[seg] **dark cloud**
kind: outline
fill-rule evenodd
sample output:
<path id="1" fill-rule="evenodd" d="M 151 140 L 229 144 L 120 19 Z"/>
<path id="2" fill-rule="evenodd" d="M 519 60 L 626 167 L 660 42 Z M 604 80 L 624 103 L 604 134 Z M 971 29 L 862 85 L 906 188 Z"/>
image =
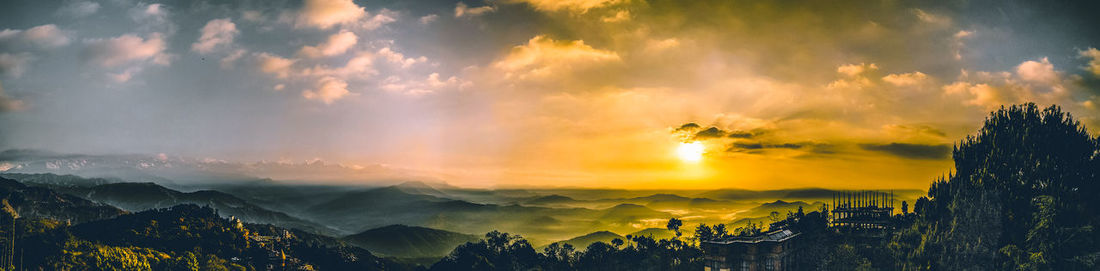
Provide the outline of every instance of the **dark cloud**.
<path id="1" fill-rule="evenodd" d="M 677 133 L 687 133 L 694 132 L 694 134 L 690 134 L 692 139 L 701 140 L 724 138 L 725 137 L 736 139 L 751 139 L 768 132 L 762 129 L 755 129 L 750 131 L 736 130 L 727 130 L 713 126 L 704 129 L 699 125 L 695 123 L 686 123 L 673 131 Z"/>
<path id="2" fill-rule="evenodd" d="M 779 150 L 783 149 L 790 150 L 796 150 L 804 152 L 806 154 L 798 156 L 803 158 L 816 157 L 837 153 L 836 145 L 828 143 L 810 142 L 786 142 L 776 143 L 754 142 L 736 142 L 729 145 L 726 151 L 734 153 L 740 153 L 759 154 L 764 153 L 769 150 Z"/>
<path id="3" fill-rule="evenodd" d="M 734 138 L 751 138 L 757 135 L 751 132 L 740 131 L 736 131 L 734 132 L 730 132 L 727 137 Z"/>
<path id="4" fill-rule="evenodd" d="M 702 127 L 701 126 L 695 123 L 687 123 L 682 125 L 678 128 L 674 130 L 678 132 L 687 131 L 693 131 L 698 129 Z"/>
<path id="5" fill-rule="evenodd" d="M 728 132 L 713 126 L 698 132 L 694 136 L 695 139 L 700 139 L 719 138 L 724 137 Z"/>
<path id="6" fill-rule="evenodd" d="M 859 146 L 865 150 L 881 152 L 905 158 L 912 159 L 935 160 L 950 158 L 951 147 L 946 144 L 935 144 L 931 145 L 904 143 L 889 143 L 887 144 L 860 144 Z"/>
<path id="7" fill-rule="evenodd" d="M 752 143 L 735 143 L 731 145 L 731 149 L 745 149 L 749 150 L 766 149 L 800 149 L 808 145 L 807 143 L 784 143 L 774 144 Z"/>

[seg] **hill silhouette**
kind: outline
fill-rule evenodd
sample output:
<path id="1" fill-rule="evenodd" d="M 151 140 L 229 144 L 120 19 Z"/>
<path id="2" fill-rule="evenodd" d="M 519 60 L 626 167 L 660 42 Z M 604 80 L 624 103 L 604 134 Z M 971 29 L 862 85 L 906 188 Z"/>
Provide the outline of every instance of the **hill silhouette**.
<path id="1" fill-rule="evenodd" d="M 411 258 L 434 257 L 443 257 L 456 247 L 467 242 L 475 242 L 481 238 L 478 236 L 416 226 L 396 225 L 391 225 L 369 230 L 341 238 L 349 244 L 364 248 L 380 255 Z"/>

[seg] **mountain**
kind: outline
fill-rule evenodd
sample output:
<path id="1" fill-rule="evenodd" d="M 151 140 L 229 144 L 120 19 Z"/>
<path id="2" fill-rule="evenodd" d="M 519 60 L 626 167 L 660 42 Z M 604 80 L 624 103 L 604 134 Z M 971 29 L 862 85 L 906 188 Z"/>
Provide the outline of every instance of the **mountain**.
<path id="1" fill-rule="evenodd" d="M 276 179 L 321 182 L 342 182 L 366 180 L 404 180 L 408 178 L 407 173 L 381 165 L 346 165 L 315 160 L 301 162 L 271 161 L 249 162 L 232 162 L 208 158 L 199 159 L 165 154 L 122 154 L 100 155 L 58 153 L 38 150 L 16 149 L 0 151 L 0 171 L 7 173 L 39 173 L 70 174 L 85 177 L 115 178 L 135 182 L 152 182 L 175 188 L 188 185 L 212 185 L 257 180 L 259 176 Z M 398 181 L 385 181 L 386 184 L 400 183 Z"/>
<path id="2" fill-rule="evenodd" d="M 412 194 L 428 195 L 438 197 L 448 198 L 452 196 L 424 182 L 416 181 L 409 181 L 396 185 L 392 186 L 404 192 Z"/>
<path id="3" fill-rule="evenodd" d="M 15 180 L 0 177 L 0 199 L 11 205 L 19 216 L 30 218 L 40 218 L 71 222 L 75 224 L 110 218 L 126 213 L 115 207 L 97 203 L 74 196 L 61 193 L 45 188 L 27 186 Z"/>
<path id="4" fill-rule="evenodd" d="M 577 250 L 583 250 L 593 243 L 602 242 L 610 244 L 612 239 L 621 239 L 625 241 L 627 238 L 609 231 L 598 231 L 566 240 L 557 242 L 556 243 L 562 244 L 568 244 L 573 246 Z"/>
<path id="5" fill-rule="evenodd" d="M 35 186 L 51 188 L 55 191 L 120 208 L 132 212 L 163 208 L 184 204 L 193 204 L 213 207 L 225 216 L 233 216 L 249 223 L 268 223 L 286 227 L 301 229 L 326 234 L 338 234 L 336 230 L 279 212 L 266 209 L 255 205 L 247 201 L 226 193 L 209 190 L 204 190 L 186 193 L 170 189 L 154 183 L 128 183 L 122 182 L 88 186 L 94 184 L 103 182 L 103 179 L 85 179 L 73 176 L 61 176 L 50 174 L 37 174 L 31 175 L 22 174 L 11 176 L 25 177 Z M 43 180 L 65 180 L 64 182 Z"/>
<path id="6" fill-rule="evenodd" d="M 745 212 L 741 217 L 749 216 L 756 217 L 768 216 L 772 212 L 778 212 L 781 216 L 785 217 L 788 212 L 796 212 L 799 207 L 803 208 L 804 212 L 809 212 L 814 210 L 818 210 L 825 204 L 821 202 L 815 202 L 811 204 L 802 201 L 788 202 L 781 200 L 777 200 L 773 202 L 764 203 Z"/>
<path id="7" fill-rule="evenodd" d="M 479 240 L 479 236 L 422 227 L 399 225 L 391 225 L 369 230 L 342 238 L 345 242 L 383 255 L 408 258 L 429 257 L 441 257 L 445 256 L 458 246 L 468 242 L 475 242 Z"/>
<path id="8" fill-rule="evenodd" d="M 620 204 L 610 208 L 602 210 L 603 214 L 602 218 L 604 219 L 628 221 L 646 218 L 666 218 L 672 216 L 668 213 L 657 211 L 641 205 L 624 203 L 625 204 Z"/>
<path id="9" fill-rule="evenodd" d="M 0 177 L 3 177 L 20 181 L 22 183 L 32 185 L 40 185 L 52 187 L 87 187 L 112 183 L 123 182 L 117 179 L 93 178 L 85 178 L 73 175 L 60 175 L 44 173 L 36 174 L 12 173 L 3 173 Z"/>
<path id="10" fill-rule="evenodd" d="M 215 264 L 227 260 L 234 265 L 261 269 L 268 265 L 283 266 L 290 270 L 411 270 L 409 266 L 376 256 L 364 249 L 348 246 L 336 239 L 291 229 L 285 229 L 268 225 L 247 224 L 221 217 L 217 211 L 211 208 L 192 205 L 179 205 L 170 208 L 151 210 L 119 216 L 115 218 L 76 225 L 67 230 L 76 238 L 112 247 L 131 248 L 142 248 L 158 252 L 182 255 L 189 253 L 209 254 Z M 60 257 L 60 261 L 81 256 L 85 253 L 72 253 L 66 248 L 55 255 L 76 254 L 68 257 Z M 52 239 L 46 237 L 38 243 L 67 242 L 64 238 Z M 50 259 L 35 259 L 32 254 L 31 265 L 36 261 L 44 262 Z M 110 253 L 99 257 L 113 257 Z"/>

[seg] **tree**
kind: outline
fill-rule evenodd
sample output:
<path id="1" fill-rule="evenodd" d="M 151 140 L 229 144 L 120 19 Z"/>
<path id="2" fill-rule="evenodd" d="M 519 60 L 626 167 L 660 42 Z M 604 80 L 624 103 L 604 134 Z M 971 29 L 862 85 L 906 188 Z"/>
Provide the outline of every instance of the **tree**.
<path id="1" fill-rule="evenodd" d="M 782 218 L 780 215 L 780 213 L 776 211 L 773 211 L 769 213 L 768 219 L 773 223 L 780 221 Z"/>
<path id="2" fill-rule="evenodd" d="M 696 227 L 695 232 L 695 237 L 700 241 L 706 241 L 714 239 L 715 235 L 713 229 L 709 226 L 705 224 L 701 223 Z"/>
<path id="3" fill-rule="evenodd" d="M 624 244 L 624 242 L 622 239 L 618 238 L 613 238 L 615 239 L 611 240 L 611 244 L 616 248 L 618 248 Z"/>
<path id="4" fill-rule="evenodd" d="M 680 220 L 675 218 L 670 218 L 666 226 L 668 230 L 674 231 L 677 238 L 681 236 L 682 234 L 680 230 L 680 228 L 683 224 L 684 223 Z"/>
<path id="5" fill-rule="evenodd" d="M 725 224 L 717 224 L 713 226 L 714 237 L 717 238 L 724 238 L 728 236 L 729 234 Z"/>
<path id="6" fill-rule="evenodd" d="M 908 214 L 908 205 L 906 201 L 902 201 L 901 208 L 902 214 L 904 215 Z"/>
<path id="7" fill-rule="evenodd" d="M 1100 225 L 1100 197 L 1095 197 L 1100 191 L 1100 184 L 1097 180 L 1099 167 L 1100 139 L 1090 136 L 1084 126 L 1056 106 L 1040 109 L 1033 103 L 1002 108 L 991 114 L 977 134 L 966 138 L 953 149 L 954 172 L 934 182 L 929 189 L 927 198 L 918 199 L 914 209 L 918 216 L 917 228 L 921 230 L 924 241 L 909 259 L 932 269 L 978 268 L 1011 269 L 1097 270 L 1100 259 L 1100 235 L 1093 230 Z M 924 263 L 919 259 L 934 259 Z"/>

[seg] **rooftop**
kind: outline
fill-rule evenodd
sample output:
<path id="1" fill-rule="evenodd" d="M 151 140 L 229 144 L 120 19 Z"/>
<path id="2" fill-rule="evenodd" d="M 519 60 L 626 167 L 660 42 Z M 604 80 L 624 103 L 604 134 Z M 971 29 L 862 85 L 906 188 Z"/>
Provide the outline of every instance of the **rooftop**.
<path id="1" fill-rule="evenodd" d="M 792 232 L 791 230 L 784 229 L 782 230 L 778 230 L 755 236 L 734 236 L 715 240 L 703 241 L 708 243 L 719 244 L 744 243 L 778 242 L 785 241 L 801 234 Z"/>

